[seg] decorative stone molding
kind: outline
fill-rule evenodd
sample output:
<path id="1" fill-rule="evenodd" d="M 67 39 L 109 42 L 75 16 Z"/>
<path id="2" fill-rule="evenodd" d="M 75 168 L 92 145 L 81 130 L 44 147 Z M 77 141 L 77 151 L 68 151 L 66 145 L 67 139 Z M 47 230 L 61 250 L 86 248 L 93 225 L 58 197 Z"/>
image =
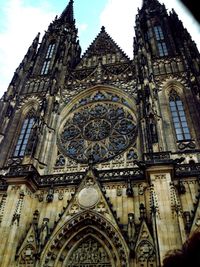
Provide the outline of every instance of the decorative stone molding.
<path id="1" fill-rule="evenodd" d="M 20 192 L 20 195 L 16 205 L 15 211 L 13 215 L 11 225 L 16 224 L 17 224 L 18 227 L 19 225 L 19 223 L 22 209 L 24 198 L 24 193 L 22 192 Z"/>
<path id="2" fill-rule="evenodd" d="M 154 178 L 155 176 L 155 180 L 166 180 L 166 175 L 164 174 L 159 174 L 161 175 L 155 175 Z"/>
<path id="3" fill-rule="evenodd" d="M 1 227 L 1 223 L 2 221 L 5 208 L 7 196 L 7 194 L 3 194 L 1 197 L 0 204 L 0 225 Z"/>
<path id="4" fill-rule="evenodd" d="M 77 244 L 80 240 L 87 240 L 87 235 L 90 241 L 93 236 L 95 240 L 101 240 L 101 242 L 105 248 L 110 254 L 111 261 L 116 262 L 117 265 L 127 267 L 129 266 L 128 259 L 128 249 L 124 240 L 122 236 L 116 228 L 108 221 L 104 217 L 99 214 L 95 212 L 90 211 L 86 211 L 81 213 L 78 213 L 62 227 L 56 233 L 50 240 L 47 244 L 41 256 L 41 266 L 53 266 L 56 260 L 60 260 L 64 261 L 68 258 L 65 257 L 74 257 L 69 255 L 69 251 L 74 248 L 76 252 Z M 62 252 L 60 255 L 57 250 L 59 246 Z"/>

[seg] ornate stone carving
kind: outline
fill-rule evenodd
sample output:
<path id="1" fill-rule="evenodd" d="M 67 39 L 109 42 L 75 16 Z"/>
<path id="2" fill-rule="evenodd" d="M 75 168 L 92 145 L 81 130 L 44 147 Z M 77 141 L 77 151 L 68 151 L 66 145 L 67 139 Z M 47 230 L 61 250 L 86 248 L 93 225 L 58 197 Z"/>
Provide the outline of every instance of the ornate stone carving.
<path id="1" fill-rule="evenodd" d="M 71 215 L 76 214 L 78 211 L 79 213 L 80 207 L 76 204 L 72 205 L 72 206 L 69 212 Z"/>
<path id="2" fill-rule="evenodd" d="M 157 195 L 154 189 L 154 185 L 152 184 L 150 187 L 150 206 L 152 214 L 156 214 L 159 215 L 159 212 L 158 199 Z M 159 178 L 163 179 L 163 176 L 164 176 L 164 180 L 165 179 L 165 175 L 161 175 L 158 175 L 158 179 L 161 179 Z"/>
<path id="3" fill-rule="evenodd" d="M 65 159 L 63 155 L 59 155 L 56 160 L 56 164 L 55 165 L 56 167 L 60 167 L 65 166 Z"/>
<path id="4" fill-rule="evenodd" d="M 137 258 L 139 262 L 148 262 L 150 259 L 150 261 L 154 261 L 155 259 L 155 252 L 153 247 L 151 243 L 147 241 L 144 240 L 138 245 L 137 250 Z"/>
<path id="5" fill-rule="evenodd" d="M 19 198 L 16 205 L 15 211 L 13 215 L 11 225 L 16 224 L 18 225 L 16 226 L 19 226 L 19 222 L 21 214 L 22 206 L 23 205 L 24 195 L 23 191 L 21 191 L 20 194 Z"/>
<path id="6" fill-rule="evenodd" d="M 3 194 L 1 198 L 0 205 L 0 226 L 3 218 L 3 216 L 6 202 L 7 194 Z"/>
<path id="7" fill-rule="evenodd" d="M 64 191 L 62 190 L 61 189 L 58 193 L 58 198 L 59 200 L 63 200 L 64 196 Z"/>
<path id="8" fill-rule="evenodd" d="M 100 243 L 95 240 L 91 238 L 87 238 L 89 239 L 84 240 L 72 253 L 67 264 L 68 267 L 87 267 L 98 266 L 111 267 L 110 259 L 109 258 L 108 254 L 105 249 Z"/>
<path id="9" fill-rule="evenodd" d="M 176 190 L 176 189 L 173 183 L 170 184 L 170 189 L 171 205 L 172 211 L 178 213 L 176 214 L 180 215 L 182 214 L 182 210 L 180 200 L 178 197 Z"/>
<path id="10" fill-rule="evenodd" d="M 23 266 L 28 266 L 33 267 L 35 262 L 35 248 L 30 244 L 26 246 L 23 250 L 20 255 L 19 264 L 20 267 Z"/>
<path id="11" fill-rule="evenodd" d="M 107 209 L 104 200 L 103 202 L 103 198 L 98 204 L 96 208 L 96 209 L 99 213 L 103 213 L 107 212 Z"/>

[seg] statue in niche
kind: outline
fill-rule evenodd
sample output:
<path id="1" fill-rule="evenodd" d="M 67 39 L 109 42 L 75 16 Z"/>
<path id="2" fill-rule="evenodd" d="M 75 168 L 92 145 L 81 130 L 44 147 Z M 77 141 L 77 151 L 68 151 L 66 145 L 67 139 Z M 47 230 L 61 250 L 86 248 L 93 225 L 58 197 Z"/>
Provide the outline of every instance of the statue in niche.
<path id="1" fill-rule="evenodd" d="M 46 198 L 46 201 L 49 203 L 53 201 L 54 197 L 54 189 L 52 184 L 48 191 Z"/>
<path id="2" fill-rule="evenodd" d="M 44 218 L 43 221 L 40 231 L 40 245 L 43 246 L 44 246 L 44 245 L 46 242 L 48 238 L 49 234 L 49 225 L 48 227 L 49 220 L 48 218 Z"/>
<path id="3" fill-rule="evenodd" d="M 132 242 L 133 242 L 133 241 L 135 237 L 136 230 L 135 226 L 135 222 L 134 213 L 129 213 L 128 216 L 128 231 L 129 241 Z"/>
<path id="4" fill-rule="evenodd" d="M 12 116 L 14 109 L 12 104 L 10 103 L 9 103 L 6 113 L 6 117 L 10 118 Z"/>
<path id="5" fill-rule="evenodd" d="M 154 116 L 155 115 L 151 115 L 149 118 L 149 125 L 151 137 L 152 143 L 156 143 L 158 142 L 158 138 L 157 129 L 156 122 Z"/>
<path id="6" fill-rule="evenodd" d="M 59 103 L 56 99 L 53 104 L 53 108 L 52 112 L 53 112 L 57 113 L 59 109 Z"/>
<path id="7" fill-rule="evenodd" d="M 42 116 L 45 114 L 47 107 L 47 101 L 46 97 L 43 97 L 42 102 L 40 108 L 40 112 Z"/>

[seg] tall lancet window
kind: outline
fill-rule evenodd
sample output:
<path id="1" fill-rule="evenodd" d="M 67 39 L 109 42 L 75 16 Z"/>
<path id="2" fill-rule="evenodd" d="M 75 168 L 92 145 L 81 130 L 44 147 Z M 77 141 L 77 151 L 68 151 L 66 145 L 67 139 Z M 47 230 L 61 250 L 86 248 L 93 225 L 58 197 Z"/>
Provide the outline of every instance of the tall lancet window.
<path id="1" fill-rule="evenodd" d="M 48 47 L 44 62 L 43 63 L 42 70 L 41 68 L 41 73 L 39 74 L 44 75 L 48 74 L 50 66 L 51 60 L 53 56 L 55 49 L 55 43 L 51 43 Z"/>
<path id="2" fill-rule="evenodd" d="M 168 55 L 168 51 L 164 36 L 161 26 L 157 25 L 159 26 L 154 26 L 154 31 L 155 37 L 157 41 L 157 43 L 159 55 L 159 56 L 163 57 L 161 56 L 166 56 Z"/>
<path id="3" fill-rule="evenodd" d="M 20 133 L 15 149 L 14 153 L 14 157 L 23 157 L 25 154 L 26 149 L 31 133 L 31 131 L 35 122 L 35 117 L 32 115 L 28 115 L 30 116 L 27 116 L 23 123 Z"/>
<path id="4" fill-rule="evenodd" d="M 180 98 L 176 91 L 172 90 L 174 91 L 171 91 L 169 99 L 170 108 L 172 116 L 174 127 L 176 132 L 176 136 L 178 141 L 191 139 L 191 137 L 187 122 L 183 103 Z"/>

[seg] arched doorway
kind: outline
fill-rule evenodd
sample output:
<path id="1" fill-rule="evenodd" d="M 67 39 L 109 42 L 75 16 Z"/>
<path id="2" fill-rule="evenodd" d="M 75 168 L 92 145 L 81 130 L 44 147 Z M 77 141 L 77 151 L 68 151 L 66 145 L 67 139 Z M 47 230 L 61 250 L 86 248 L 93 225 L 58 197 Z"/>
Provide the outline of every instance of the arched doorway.
<path id="1" fill-rule="evenodd" d="M 96 266 L 101 267 L 129 267 L 129 249 L 119 230 L 114 225 L 99 214 L 91 211 L 86 211 L 75 216 L 58 230 L 48 243 L 41 256 L 41 266 L 50 267 L 92 267 Z"/>

